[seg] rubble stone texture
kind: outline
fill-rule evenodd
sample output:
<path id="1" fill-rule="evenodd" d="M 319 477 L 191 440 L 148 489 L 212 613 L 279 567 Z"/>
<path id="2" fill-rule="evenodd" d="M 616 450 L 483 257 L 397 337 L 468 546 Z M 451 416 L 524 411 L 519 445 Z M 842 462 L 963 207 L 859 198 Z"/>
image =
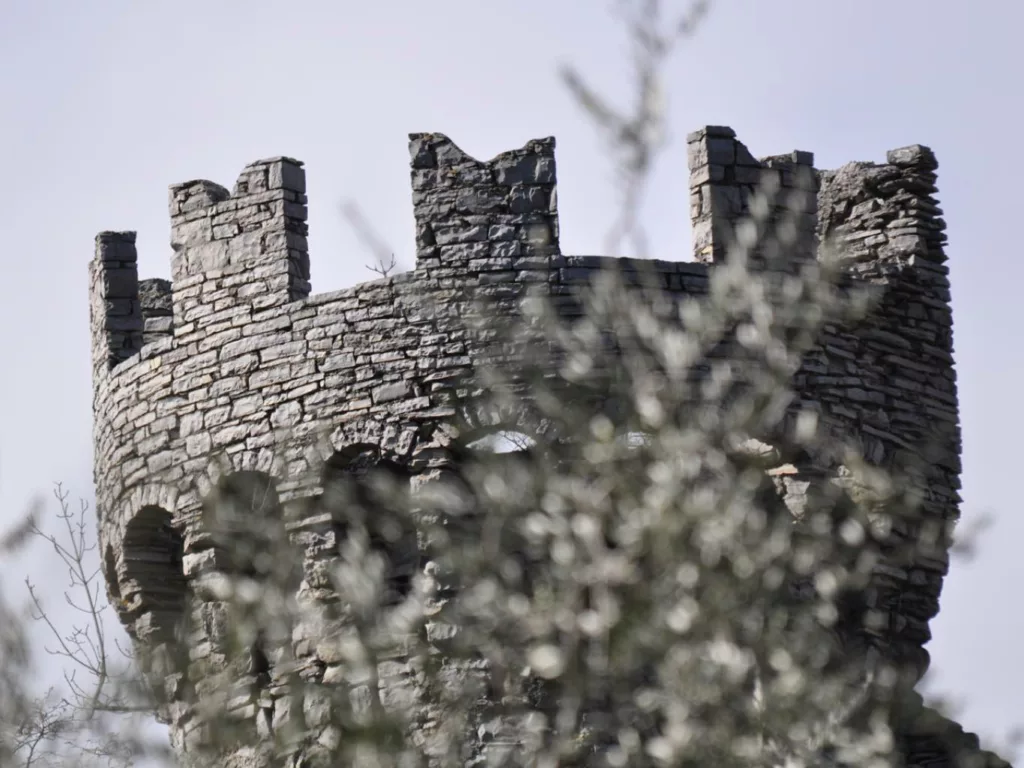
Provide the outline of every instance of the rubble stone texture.
<path id="1" fill-rule="evenodd" d="M 292 536 L 307 549 L 304 590 L 315 597 L 326 556 L 318 520 L 307 503 L 322 489 L 295 477 L 321 477 L 326 466 L 358 456 L 391 462 L 413 476 L 446 464 L 446 449 L 437 429 L 455 416 L 449 395 L 465 380 L 481 350 L 461 321 L 470 297 L 482 290 L 506 307 L 528 286 L 544 285 L 565 316 L 579 314 L 578 291 L 603 269 L 654 269 L 665 291 L 680 296 L 704 293 L 709 272 L 724 259 L 734 223 L 747 213 L 752 190 L 770 173 L 801 209 L 790 257 L 815 259 L 819 241 L 834 236 L 845 246 L 843 268 L 849 281 L 877 285 L 882 301 L 868 319 L 849 328 L 827 327 L 793 383 L 803 402 L 817 404 L 829 429 L 858 439 L 867 459 L 883 467 L 911 468 L 922 494 L 923 524 L 942 532 L 959 514 L 960 441 L 944 225 L 936 199 L 936 159 L 928 147 L 912 146 L 890 151 L 884 164 L 852 163 L 833 171 L 816 171 L 807 151 L 756 160 L 729 128 L 709 126 L 688 136 L 694 261 L 666 262 L 563 255 L 559 249 L 554 138 L 538 139 L 485 163 L 472 159 L 442 134 L 411 134 L 410 147 L 417 258 L 415 270 L 331 293 L 311 294 L 305 177 L 301 162 L 282 156 L 245 167 L 232 191 L 203 179 L 170 187 L 172 280 L 138 280 L 135 232 L 100 232 L 89 274 L 94 384 L 95 483 L 106 578 L 123 623 L 140 643 L 159 646 L 187 610 L 202 629 L 189 650 L 191 664 L 224 665 L 223 606 L 189 588 L 216 564 L 200 526 L 203 497 L 231 477 L 260 479 L 272 488 L 271 514 L 290 514 Z M 934 548 L 893 548 L 892 561 L 880 570 L 869 598 L 878 621 L 874 645 L 923 674 L 928 664 L 929 621 L 936 613 L 948 556 L 940 535 Z M 908 765 L 945 766 L 968 754 L 984 765 L 1003 765 L 956 725 L 930 712 L 898 735 Z M 201 679 L 190 688 L 180 673 L 167 676 L 170 703 L 163 708 L 176 750 L 187 756 L 198 731 L 191 696 L 203 695 Z M 328 685 L 341 673 L 327 648 L 297 628 L 293 647 L 314 683 Z M 271 687 L 240 702 L 238 715 L 266 734 L 286 715 Z M 411 672 L 400 659 L 382 663 L 379 684 L 394 697 L 410 695 Z M 331 741 L 329 733 L 313 733 L 303 748 L 312 752 Z M 799 502 L 800 476 L 781 473 L 780 480 Z M 275 449 L 275 435 L 284 428 L 297 443 L 282 452 Z M 916 538 L 919 531 L 897 528 L 890 532 L 895 543 Z M 306 703 L 311 724 L 318 722 L 316 701 Z M 213 457 L 227 456 L 227 469 Z"/>

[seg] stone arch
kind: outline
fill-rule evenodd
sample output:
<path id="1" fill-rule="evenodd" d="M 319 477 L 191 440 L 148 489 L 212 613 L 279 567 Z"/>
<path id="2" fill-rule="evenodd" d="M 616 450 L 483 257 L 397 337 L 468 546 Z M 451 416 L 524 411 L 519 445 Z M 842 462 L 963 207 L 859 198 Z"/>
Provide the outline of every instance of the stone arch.
<path id="1" fill-rule="evenodd" d="M 115 524 L 118 534 L 123 538 L 127 525 L 142 508 L 149 506 L 159 507 L 165 510 L 174 517 L 180 513 L 180 496 L 178 491 L 174 486 L 158 483 L 150 483 L 134 486 L 125 492 L 116 506 L 118 513 L 115 517 Z"/>
<path id="2" fill-rule="evenodd" d="M 408 463 L 423 427 L 417 423 L 393 422 L 389 423 L 370 418 L 360 418 L 349 420 L 335 428 L 329 436 L 328 441 L 333 454 L 347 450 L 352 445 L 372 445 L 378 449 L 382 457 L 386 457 L 404 466 Z"/>
<path id="3" fill-rule="evenodd" d="M 321 483 L 323 491 L 317 501 L 322 510 L 329 515 L 336 543 L 340 548 L 350 537 L 366 533 L 371 551 L 383 557 L 387 565 L 387 583 L 382 602 L 386 607 L 400 603 L 411 591 L 414 577 L 421 564 L 416 528 L 411 513 L 411 472 L 395 453 L 371 442 L 354 442 L 335 451 L 323 464 Z"/>
<path id="4" fill-rule="evenodd" d="M 476 402 L 463 405 L 458 411 L 454 421 L 459 443 L 464 446 L 490 434 L 501 432 L 513 432 L 521 434 L 539 444 L 555 438 L 554 424 L 539 415 L 530 402 L 523 401 L 512 404 L 495 404 Z"/>
<path id="5" fill-rule="evenodd" d="M 281 451 L 268 448 L 254 450 L 243 450 L 229 454 L 225 453 L 217 454 L 211 458 L 204 469 L 194 475 L 193 488 L 200 504 L 217 491 L 219 484 L 233 474 L 247 472 L 259 473 L 275 478 L 284 476 L 286 472 L 286 461 Z"/>
<path id="6" fill-rule="evenodd" d="M 105 556 L 105 565 L 108 569 L 113 559 L 115 576 L 110 585 L 111 593 L 118 597 L 121 617 L 132 635 L 148 643 L 157 644 L 172 641 L 185 617 L 188 595 L 188 584 L 183 570 L 184 542 L 180 531 L 173 525 L 171 512 L 161 506 L 146 504 L 126 522 L 121 544 L 121 566 L 119 570 L 109 547 Z"/>

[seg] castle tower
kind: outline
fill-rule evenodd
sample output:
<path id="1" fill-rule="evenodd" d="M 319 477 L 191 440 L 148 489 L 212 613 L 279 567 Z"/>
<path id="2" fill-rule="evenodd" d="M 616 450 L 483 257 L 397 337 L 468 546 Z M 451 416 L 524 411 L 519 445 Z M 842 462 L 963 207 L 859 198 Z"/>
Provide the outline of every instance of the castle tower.
<path id="1" fill-rule="evenodd" d="M 539 139 L 484 163 L 469 157 L 442 134 L 411 134 L 410 152 L 417 255 L 415 270 L 328 294 L 311 294 L 304 171 L 300 162 L 279 157 L 246 166 L 232 191 L 202 179 L 170 187 L 172 281 L 138 280 L 134 232 L 100 233 L 90 271 L 96 497 L 106 581 L 128 632 L 148 648 L 170 648 L 176 627 L 188 616 L 194 631 L 185 668 L 167 666 L 161 715 L 170 725 L 174 747 L 186 756 L 203 733 L 194 702 L 208 695 L 201 672 L 226 668 L 225 605 L 197 587 L 205 574 L 245 565 L 228 562 L 203 526 L 203 501 L 228 486 L 254 495 L 266 520 L 288 520 L 291 536 L 306 548 L 302 590 L 311 601 L 332 598 L 323 576 L 339 522 L 316 514 L 315 500 L 338 474 L 355 477 L 369 465 L 410 478 L 430 472 L 444 453 L 441 429 L 454 415 L 448 396 L 471 371 L 480 347 L 459 322 L 475 290 L 503 300 L 519 297 L 525 285 L 544 285 L 568 317 L 580 311 L 573 294 L 605 268 L 653 272 L 676 298 L 704 293 L 710 271 L 727 259 L 738 219 L 750 210 L 753 192 L 768 176 L 798 213 L 791 225 L 790 264 L 813 263 L 820 242 L 836 236 L 848 246 L 843 269 L 850 283 L 875 285 L 881 300 L 868 318 L 854 327 L 828 329 L 793 382 L 803 402 L 816 404 L 827 429 L 858 437 L 868 460 L 912 477 L 921 495 L 925 546 L 901 549 L 866 595 L 872 644 L 922 675 L 927 666 L 928 621 L 935 615 L 946 566 L 946 530 L 958 516 L 959 432 L 943 222 L 936 201 L 936 162 L 930 150 L 915 146 L 889 152 L 886 164 L 856 163 L 835 171 L 815 171 L 811 154 L 798 151 L 757 161 L 729 128 L 707 127 L 688 137 L 695 262 L 665 262 L 562 255 L 559 246 L 554 139 Z M 274 683 L 281 674 L 271 653 L 253 651 L 262 659 L 245 696 L 235 702 L 239 720 L 266 736 L 291 716 Z M 327 686 L 342 673 L 338 659 L 301 626 L 292 637 L 294 654 L 313 683 Z M 400 536 L 390 556 L 397 590 L 416 562 L 414 537 Z M 413 672 L 398 659 L 379 670 L 379 685 L 399 695 L 412 685 Z M 908 761 L 950 751 L 928 734 L 906 735 Z M 783 479 L 794 496 L 799 495 L 802 466 Z M 893 540 L 917 541 L 922 531 L 896 527 Z M 287 449 L 275 450 L 281 429 L 291 436 Z"/>

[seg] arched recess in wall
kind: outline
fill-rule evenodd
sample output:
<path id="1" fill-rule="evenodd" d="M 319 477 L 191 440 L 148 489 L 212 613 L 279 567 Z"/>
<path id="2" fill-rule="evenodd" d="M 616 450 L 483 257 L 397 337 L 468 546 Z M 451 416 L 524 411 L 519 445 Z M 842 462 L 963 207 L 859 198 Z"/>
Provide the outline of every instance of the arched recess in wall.
<path id="1" fill-rule="evenodd" d="M 260 589 L 279 589 L 286 593 L 292 592 L 295 562 L 285 524 L 283 510 L 274 479 L 266 473 L 253 470 L 243 470 L 224 475 L 202 501 L 204 525 L 216 553 L 217 571 L 241 583 L 248 583 Z M 255 682 L 250 694 L 254 697 L 270 683 L 271 650 L 283 641 L 279 632 L 271 634 L 260 606 L 266 603 L 265 591 L 256 603 L 211 601 L 201 608 L 201 618 L 212 646 L 219 652 L 228 654 L 232 662 L 240 664 L 239 673 L 252 676 Z"/>
<path id="2" fill-rule="evenodd" d="M 240 471 L 223 476 L 203 501 L 204 525 L 218 554 L 220 570 L 230 575 L 261 578 L 271 576 L 285 559 L 283 549 L 288 543 L 282 508 L 273 478 L 260 471 Z"/>
<path id="3" fill-rule="evenodd" d="M 517 594 L 532 601 L 544 579 L 545 558 L 541 552 L 532 550 L 520 527 L 524 515 L 536 510 L 536 476 L 545 460 L 545 435 L 534 436 L 514 423 L 500 422 L 464 431 L 454 447 L 453 483 L 463 485 L 470 500 L 469 509 L 448 520 L 449 535 L 456 548 L 467 547 L 487 578 L 497 580 L 505 594 L 503 601 Z M 514 692 L 506 686 L 523 686 L 518 692 L 531 710 L 553 718 L 556 711 L 560 689 L 557 683 L 533 675 L 511 680 L 493 676 L 489 670 L 486 674 L 486 697 L 495 702 Z M 459 588 L 454 582 L 465 580 L 466 574 L 459 574 L 453 580 L 453 591 Z"/>
<path id="4" fill-rule="evenodd" d="M 485 552 L 485 558 L 497 566 L 505 590 L 516 591 L 532 601 L 545 585 L 545 580 L 560 578 L 550 570 L 551 550 L 546 544 L 535 548 L 516 529 L 521 516 L 537 509 L 545 488 L 537 483 L 537 477 L 549 471 L 557 473 L 556 464 L 567 456 L 542 435 L 538 441 L 513 427 L 494 427 L 474 431 L 463 437 L 458 451 L 463 472 L 470 477 L 478 504 L 507 499 L 509 504 L 507 526 L 502 531 L 494 531 L 492 510 L 484 506 L 476 511 L 478 525 L 489 532 L 476 538 L 484 548 L 495 547 L 494 552 Z M 559 679 L 545 679 L 533 673 L 518 681 L 527 706 L 553 721 L 563 698 L 564 682 Z M 588 713 L 601 712 L 611 704 L 607 694 L 597 684 L 586 695 L 581 704 Z M 649 437 L 641 432 L 625 432 L 617 439 L 629 450 L 638 450 L 649 443 Z M 595 594 L 590 587 L 577 584 L 581 611 L 596 607 Z M 504 695 L 504 681 L 488 678 L 488 695 L 491 699 Z M 604 529 L 604 544 L 609 551 L 619 549 L 611 530 Z M 589 651 L 588 640 L 584 638 L 576 652 L 582 660 Z M 497 480 L 498 493 L 487 493 L 486 486 L 493 480 Z M 573 475 L 580 469 L 566 467 Z M 581 455 L 570 449 L 569 456 Z"/>
<path id="5" fill-rule="evenodd" d="M 109 547 L 105 556 L 105 564 L 109 578 L 112 569 L 114 578 L 110 582 L 111 596 L 119 601 L 119 613 L 133 635 L 144 642 L 155 644 L 172 641 L 185 616 L 188 592 L 188 586 L 183 570 L 183 540 L 179 531 L 173 526 L 171 513 L 161 507 L 149 505 L 143 507 L 127 524 L 122 541 L 122 569 L 118 575 L 114 553 Z"/>
<path id="6" fill-rule="evenodd" d="M 482 550 L 486 557 L 499 567 L 502 583 L 511 591 L 532 595 L 537 581 L 537 565 L 518 529 L 519 515 L 529 510 L 531 498 L 535 496 L 537 463 L 543 461 L 542 453 L 543 447 L 536 438 L 513 425 L 494 424 L 476 429 L 461 436 L 455 452 L 456 472 L 469 488 L 474 507 L 471 513 L 451 522 L 453 530 L 465 542 Z M 498 506 L 505 507 L 499 514 Z"/>
<path id="7" fill-rule="evenodd" d="M 410 486 L 411 474 L 403 465 L 382 456 L 378 446 L 358 442 L 334 453 L 324 464 L 322 478 L 323 493 L 319 500 L 321 507 L 330 514 L 337 544 L 340 548 L 352 537 L 364 532 L 371 550 L 383 558 L 386 564 L 386 586 L 380 602 L 386 606 L 396 605 L 406 598 L 411 591 L 414 577 L 421 564 L 416 528 L 411 514 Z"/>

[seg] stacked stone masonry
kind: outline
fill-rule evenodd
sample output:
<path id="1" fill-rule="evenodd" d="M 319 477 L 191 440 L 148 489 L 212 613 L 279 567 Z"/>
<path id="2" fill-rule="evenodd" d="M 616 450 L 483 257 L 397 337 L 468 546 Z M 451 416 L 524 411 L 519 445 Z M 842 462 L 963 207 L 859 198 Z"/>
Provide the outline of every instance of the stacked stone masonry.
<path id="1" fill-rule="evenodd" d="M 466 378 L 483 349 L 464 329 L 470 298 L 482 291 L 510 310 L 526 286 L 544 286 L 566 317 L 579 313 L 578 291 L 607 268 L 656 273 L 664 290 L 679 297 L 703 294 L 710 269 L 725 258 L 736 222 L 749 212 L 752 191 L 770 174 L 799 211 L 789 258 L 813 259 L 826 236 L 843 244 L 845 279 L 876 286 L 882 299 L 869 318 L 853 327 L 827 327 L 793 382 L 802 401 L 816 404 L 831 431 L 856 438 L 870 462 L 911 472 L 922 494 L 923 524 L 943 532 L 959 515 L 960 440 L 944 225 L 936 199 L 936 159 L 928 147 L 914 146 L 890 151 L 884 164 L 852 163 L 834 171 L 817 171 L 807 151 L 756 160 L 729 128 L 709 126 L 688 136 L 694 262 L 666 262 L 563 255 L 560 251 L 553 138 L 535 140 L 486 162 L 475 161 L 442 134 L 411 134 L 410 147 L 417 258 L 415 270 L 328 294 L 311 294 L 304 169 L 298 161 L 280 156 L 246 166 L 232 191 L 201 179 L 170 187 L 172 280 L 138 280 L 135 232 L 102 232 L 90 268 L 97 505 L 106 578 L 123 622 L 136 640 L 154 647 L 166 642 L 177 620 L 189 610 L 206 633 L 193 639 L 189 659 L 214 664 L 225 659 L 220 644 L 221 607 L 188 587 L 216 565 L 200 525 L 203 498 L 229 477 L 260 478 L 274 487 L 270 514 L 293 512 L 322 488 L 299 478 L 320 477 L 332 461 L 361 452 L 416 477 L 448 462 L 440 428 L 456 415 L 447 395 Z M 930 619 L 935 615 L 948 559 L 941 535 L 932 549 L 893 547 L 892 560 L 880 569 L 867 598 L 880 620 L 872 641 L 890 656 L 925 672 Z M 952 765 L 964 750 L 995 766 L 999 758 L 978 751 L 977 740 L 948 725 L 900 734 L 908 765 Z M 187 755 L 196 729 L 190 696 L 203 695 L 201 684 L 188 689 L 180 674 L 166 680 L 170 701 L 163 709 L 176 750 Z M 314 520 L 289 524 L 293 539 L 306 547 L 305 593 L 322 592 L 323 539 Z M 294 650 L 307 663 L 313 681 L 327 686 L 337 670 L 329 648 L 297 627 Z M 266 732 L 288 713 L 268 701 L 243 701 L 242 714 Z M 399 659 L 381 665 L 381 684 L 398 696 L 409 689 L 410 672 Z M 920 531 L 896 528 L 892 541 L 915 539 Z M 292 441 L 282 453 L 274 441 L 286 429 Z M 800 477 L 782 477 L 798 495 Z"/>

